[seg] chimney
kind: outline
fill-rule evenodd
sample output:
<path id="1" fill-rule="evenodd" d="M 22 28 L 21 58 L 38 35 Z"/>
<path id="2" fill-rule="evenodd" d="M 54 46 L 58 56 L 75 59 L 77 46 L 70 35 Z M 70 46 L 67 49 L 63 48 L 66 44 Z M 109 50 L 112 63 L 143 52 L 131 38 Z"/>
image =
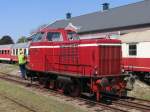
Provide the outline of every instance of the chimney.
<path id="1" fill-rule="evenodd" d="M 71 19 L 71 13 L 67 12 L 69 13 L 66 13 L 66 19 Z"/>
<path id="2" fill-rule="evenodd" d="M 103 11 L 105 11 L 109 9 L 109 5 L 111 4 L 108 3 L 104 3 L 102 4 L 103 6 Z"/>

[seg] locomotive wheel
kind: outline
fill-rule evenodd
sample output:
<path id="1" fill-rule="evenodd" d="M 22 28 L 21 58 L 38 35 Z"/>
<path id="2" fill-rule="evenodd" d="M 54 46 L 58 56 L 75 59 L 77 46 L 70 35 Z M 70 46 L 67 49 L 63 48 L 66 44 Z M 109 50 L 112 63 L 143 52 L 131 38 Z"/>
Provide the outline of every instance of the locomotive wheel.
<path id="1" fill-rule="evenodd" d="M 69 94 L 70 96 L 75 97 L 80 96 L 81 90 L 80 86 L 74 83 L 70 83 L 66 85 L 65 93 Z"/>
<path id="2" fill-rule="evenodd" d="M 42 88 L 49 88 L 49 82 L 50 82 L 47 78 L 43 77 L 42 77 L 40 78 L 39 79 L 39 83 Z"/>
<path id="3" fill-rule="evenodd" d="M 39 84 L 42 85 L 44 84 L 44 78 L 39 77 Z"/>
<path id="4" fill-rule="evenodd" d="M 54 90 L 56 85 L 55 82 L 55 80 L 51 80 L 49 84 L 49 88 Z"/>

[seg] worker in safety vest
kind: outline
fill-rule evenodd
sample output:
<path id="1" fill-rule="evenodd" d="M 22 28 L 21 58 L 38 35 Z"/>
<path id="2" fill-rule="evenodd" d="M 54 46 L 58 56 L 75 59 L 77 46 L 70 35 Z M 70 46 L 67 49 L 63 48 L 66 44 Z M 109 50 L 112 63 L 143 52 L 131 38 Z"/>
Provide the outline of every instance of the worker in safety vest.
<path id="1" fill-rule="evenodd" d="M 25 67 L 26 63 L 26 59 L 24 54 L 22 50 L 21 49 L 18 55 L 18 61 L 21 73 L 21 77 L 24 79 L 26 79 L 26 68 Z"/>

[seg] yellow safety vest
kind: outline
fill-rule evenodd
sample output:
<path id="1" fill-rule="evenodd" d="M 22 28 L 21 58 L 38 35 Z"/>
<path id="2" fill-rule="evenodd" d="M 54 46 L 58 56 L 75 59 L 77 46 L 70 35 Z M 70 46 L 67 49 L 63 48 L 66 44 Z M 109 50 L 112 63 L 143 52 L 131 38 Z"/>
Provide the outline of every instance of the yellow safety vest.
<path id="1" fill-rule="evenodd" d="M 18 55 L 18 63 L 21 64 L 25 64 L 26 62 L 25 56 L 23 54 L 19 54 L 21 55 Z"/>

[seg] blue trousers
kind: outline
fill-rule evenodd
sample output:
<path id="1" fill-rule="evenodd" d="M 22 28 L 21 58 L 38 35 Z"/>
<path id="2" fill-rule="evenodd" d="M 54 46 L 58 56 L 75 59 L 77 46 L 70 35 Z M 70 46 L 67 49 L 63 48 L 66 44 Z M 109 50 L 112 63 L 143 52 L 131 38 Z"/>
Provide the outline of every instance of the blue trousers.
<path id="1" fill-rule="evenodd" d="M 24 78 L 25 78 L 26 75 L 26 71 L 25 64 L 19 64 L 19 66 L 21 73 L 21 77 Z"/>

